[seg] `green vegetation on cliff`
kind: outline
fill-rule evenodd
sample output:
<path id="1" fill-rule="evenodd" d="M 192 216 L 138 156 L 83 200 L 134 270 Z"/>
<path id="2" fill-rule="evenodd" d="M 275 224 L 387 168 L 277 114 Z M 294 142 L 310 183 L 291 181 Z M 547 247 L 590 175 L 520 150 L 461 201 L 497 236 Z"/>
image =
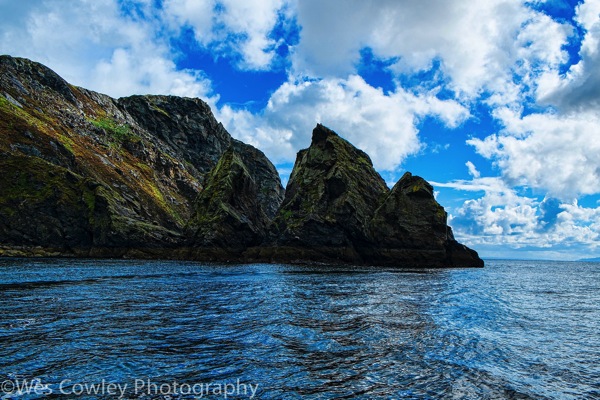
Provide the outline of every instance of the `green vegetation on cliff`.
<path id="1" fill-rule="evenodd" d="M 125 142 L 131 142 L 136 143 L 142 140 L 140 136 L 133 133 L 130 126 L 126 124 L 120 124 L 114 120 L 106 117 L 101 117 L 103 118 L 89 120 L 93 125 L 103 130 L 110 135 L 111 139 L 115 142 L 119 144 L 123 144 Z"/>

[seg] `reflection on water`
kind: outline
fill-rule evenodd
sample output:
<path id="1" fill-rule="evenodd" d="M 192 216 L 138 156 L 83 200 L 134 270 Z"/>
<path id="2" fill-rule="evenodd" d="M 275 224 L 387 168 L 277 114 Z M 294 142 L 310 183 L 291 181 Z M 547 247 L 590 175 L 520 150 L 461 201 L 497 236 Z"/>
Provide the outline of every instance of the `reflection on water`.
<path id="1" fill-rule="evenodd" d="M 0 382 L 38 379 L 56 392 L 66 378 L 74 384 L 105 381 L 128 386 L 128 397 L 150 398 L 132 390 L 137 378 L 159 383 L 239 382 L 259 385 L 255 398 L 517 398 L 600 398 L 600 263 L 489 262 L 484 270 L 447 270 L 415 271 L 316 266 L 252 265 L 225 266 L 175 262 L 42 260 L 0 260 Z M 195 398 L 181 392 L 169 398 Z M 21 398 L 43 397 L 32 393 Z M 87 398 L 104 397 L 98 393 Z"/>

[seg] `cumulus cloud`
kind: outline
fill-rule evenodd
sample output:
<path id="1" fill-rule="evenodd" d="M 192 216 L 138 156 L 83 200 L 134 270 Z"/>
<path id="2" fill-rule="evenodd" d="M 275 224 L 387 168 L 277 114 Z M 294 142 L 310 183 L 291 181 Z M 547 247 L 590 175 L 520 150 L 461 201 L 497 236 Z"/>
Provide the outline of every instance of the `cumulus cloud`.
<path id="1" fill-rule="evenodd" d="M 277 42 L 269 36 L 278 21 L 278 14 L 285 5 L 284 0 L 264 0 L 257 2 L 253 2 L 242 0 L 208 0 L 204 1 L 190 0 L 166 0 L 162 7 L 173 25 L 179 28 L 187 26 L 192 28 L 196 39 L 199 44 L 210 49 L 218 55 L 235 56 L 241 56 L 238 66 L 244 69 L 267 69 L 274 58 Z"/>
<path id="2" fill-rule="evenodd" d="M 442 72 L 449 79 L 448 87 L 460 95 L 473 98 L 486 91 L 492 94 L 491 101 L 505 103 L 515 100 L 522 88 L 513 82 L 513 74 L 518 73 L 526 81 L 530 79 L 527 75 L 553 69 L 568 57 L 562 47 L 571 31 L 570 27 L 528 7 L 525 1 L 490 0 L 485 2 L 432 0 L 398 2 L 394 0 L 372 1 L 357 0 L 341 2 L 306 0 L 298 3 L 298 20 L 302 27 L 301 40 L 294 53 L 294 66 L 297 72 L 321 76 L 342 76 L 351 72 L 358 61 L 360 48 L 370 47 L 378 58 L 399 60 L 391 67 L 399 74 L 408 74 L 431 69 L 435 60 L 439 61 Z"/>
<path id="3" fill-rule="evenodd" d="M 495 115 L 505 125 L 502 133 L 489 136 L 483 140 L 475 138 L 467 141 L 473 145 L 478 153 L 494 162 L 500 169 L 505 180 L 515 186 L 526 186 L 542 191 L 548 192 L 551 196 L 566 200 L 577 198 L 582 195 L 599 193 L 600 189 L 600 143 L 597 139 L 597 135 L 600 118 L 596 113 L 584 113 L 561 115 L 549 113 L 543 114 L 531 114 L 523 117 L 517 112 L 506 108 L 497 111 Z"/>
<path id="4" fill-rule="evenodd" d="M 600 208 L 588 208 L 578 205 L 577 201 L 563 202 L 553 198 L 547 197 L 540 201 L 534 198 L 521 195 L 498 177 L 483 177 L 470 180 L 460 180 L 447 183 L 433 183 L 436 187 L 449 188 L 469 192 L 485 191 L 482 197 L 467 200 L 459 207 L 450 213 L 449 222 L 458 238 L 472 245 L 507 245 L 515 249 L 526 248 L 551 248 L 559 245 L 565 247 L 577 245 L 593 251 L 600 247 Z"/>
<path id="5" fill-rule="evenodd" d="M 352 75 L 345 79 L 333 79 L 290 81 L 282 85 L 271 97 L 263 114 L 256 116 L 244 111 L 235 111 L 225 106 L 219 113 L 226 126 L 237 138 L 258 145 L 277 162 L 293 160 L 296 151 L 309 145 L 312 130 L 316 123 L 323 123 L 371 155 L 376 168 L 383 170 L 394 170 L 409 155 L 418 152 L 421 147 L 416 126 L 420 116 L 431 115 L 436 116 L 448 126 L 455 127 L 469 116 L 469 110 L 453 100 L 443 101 L 429 93 L 417 94 L 398 89 L 395 93 L 386 94 L 380 89 L 373 88 L 357 75 Z"/>
<path id="6" fill-rule="evenodd" d="M 450 218 L 453 225 L 458 228 L 456 233 L 463 234 L 484 236 L 509 235 L 522 234 L 535 231 L 536 224 L 535 199 L 520 196 L 499 177 L 474 177 L 474 180 L 459 180 L 447 183 L 432 182 L 433 186 L 471 192 L 485 191 L 485 195 L 481 198 L 466 200 L 462 206 Z"/>
<path id="7" fill-rule="evenodd" d="M 137 50 L 135 51 L 120 48 L 115 49 L 110 60 L 100 60 L 93 69 L 89 78 L 90 87 L 94 88 L 98 91 L 116 96 L 126 96 L 133 93 L 148 94 L 166 94 L 189 97 L 200 97 L 211 102 L 211 83 L 201 72 L 192 70 L 177 70 L 175 64 L 159 54 L 145 54 L 140 58 Z"/>
<path id="8" fill-rule="evenodd" d="M 571 203 L 561 205 L 563 211 L 557 215 L 557 221 L 556 226 L 561 228 L 555 229 L 550 238 L 551 242 L 583 243 L 588 244 L 591 248 L 596 249 L 600 246 L 600 207 L 596 208 L 589 208 L 580 206 L 576 201 Z"/>
<path id="9" fill-rule="evenodd" d="M 597 111 L 600 104 L 600 70 L 597 66 L 600 62 L 600 0 L 586 0 L 577 7 L 575 21 L 585 31 L 579 54 L 580 58 L 579 62 L 571 66 L 565 75 L 561 75 L 558 70 L 552 70 L 545 72 L 540 78 L 537 93 L 539 103 L 553 104 L 561 110 L 566 112 L 577 111 Z"/>
<path id="10" fill-rule="evenodd" d="M 211 91 L 209 81 L 197 71 L 182 71 L 177 69 L 168 44 L 156 38 L 156 27 L 152 18 L 145 19 L 124 15 L 116 2 L 108 0 L 73 2 L 66 6 L 65 2 L 56 0 L 36 1 L 36 7 L 13 5 L 3 9 L 0 19 L 2 30 L 0 37 L 0 48 L 6 53 L 39 61 L 54 69 L 70 82 L 114 96 L 137 94 L 173 94 L 198 97 L 207 97 Z M 138 3 L 139 8 L 144 10 L 144 3 Z M 22 5 L 27 2 L 17 2 Z"/>

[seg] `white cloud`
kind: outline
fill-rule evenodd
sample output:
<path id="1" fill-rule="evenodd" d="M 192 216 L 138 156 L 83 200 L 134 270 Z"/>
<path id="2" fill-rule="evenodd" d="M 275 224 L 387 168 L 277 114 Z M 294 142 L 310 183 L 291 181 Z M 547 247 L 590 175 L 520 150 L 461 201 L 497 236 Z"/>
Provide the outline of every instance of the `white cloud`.
<path id="1" fill-rule="evenodd" d="M 215 21 L 215 14 L 216 0 L 201 0 L 197 1 L 181 0 L 165 0 L 163 7 L 166 19 L 172 24 L 172 28 L 176 29 L 180 29 L 183 25 L 187 25 L 193 28 L 196 40 L 202 45 L 206 46 L 215 39 L 213 32 Z"/>
<path id="2" fill-rule="evenodd" d="M 462 206 L 450 217 L 450 223 L 455 229 L 457 236 L 469 236 L 469 243 L 485 243 L 499 237 L 505 238 L 514 245 L 522 244 L 524 238 L 529 238 L 536 231 L 537 223 L 536 208 L 536 200 L 520 196 L 512 189 L 507 186 L 501 178 L 484 177 L 482 178 L 475 178 L 471 181 L 456 181 L 448 183 L 432 183 L 437 187 L 447 187 L 464 191 L 486 191 L 482 198 L 466 200 Z M 516 241 L 510 240 L 519 237 Z"/>
<path id="3" fill-rule="evenodd" d="M 398 73 L 411 73 L 430 69 L 434 60 L 440 60 L 442 72 L 449 78 L 448 87 L 468 98 L 475 98 L 484 91 L 492 92 L 491 102 L 504 104 L 516 100 L 521 88 L 513 82 L 513 72 L 519 72 L 527 82 L 530 69 L 541 72 L 555 67 L 566 59 L 566 54 L 561 48 L 571 30 L 569 26 L 561 24 L 527 6 L 525 1 L 490 0 L 485 2 L 432 0 L 399 2 L 394 0 L 370 1 L 357 0 L 340 2 L 309 0 L 298 2 L 298 19 L 302 26 L 301 41 L 294 53 L 295 72 L 323 76 L 344 76 L 352 71 L 359 57 L 359 49 L 371 46 L 376 56 L 386 59 L 399 59 L 393 67 Z"/>
<path id="4" fill-rule="evenodd" d="M 217 55 L 233 56 L 240 55 L 241 60 L 238 66 L 245 69 L 266 69 L 270 66 L 275 54 L 276 41 L 268 36 L 278 21 L 278 13 L 285 5 L 284 0 L 263 0 L 256 2 L 241 0 L 166 0 L 163 6 L 164 11 L 172 24 L 178 28 L 185 26 L 192 27 L 198 43 L 210 49 Z"/>
<path id="5" fill-rule="evenodd" d="M 557 70 L 548 71 L 541 76 L 537 93 L 539 103 L 554 104 L 564 111 L 586 111 L 597 110 L 600 105 L 600 70 L 597 66 L 600 62 L 600 0 L 586 0 L 577 7 L 575 20 L 585 32 L 579 53 L 580 61 L 576 64 L 571 66 L 563 77 Z"/>
<path id="6" fill-rule="evenodd" d="M 3 53 L 24 57 L 41 62 L 55 70 L 69 82 L 118 97 L 133 94 L 173 94 L 206 98 L 210 92 L 210 83 L 198 72 L 177 70 L 169 46 L 157 38 L 153 19 L 144 20 L 139 18 L 123 16 L 116 2 L 109 0 L 70 2 L 67 7 L 65 2 L 57 0 L 36 1 L 36 7 L 14 7 L 0 17 L 2 28 L 0 39 L 0 48 Z"/>
<path id="7" fill-rule="evenodd" d="M 191 70 L 177 70 L 173 62 L 159 55 L 145 54 L 140 57 L 137 51 L 119 48 L 114 50 L 111 60 L 100 60 L 91 72 L 89 85 L 102 93 L 108 93 L 114 96 L 126 96 L 133 93 L 148 94 L 168 94 L 189 97 L 201 97 L 210 102 L 209 97 L 211 82 L 199 72 Z"/>
<path id="8" fill-rule="evenodd" d="M 479 178 L 480 177 L 480 173 L 476 168 L 474 164 L 470 161 L 467 161 L 465 165 L 467 166 L 470 175 L 475 178 Z"/>
<path id="9" fill-rule="evenodd" d="M 357 75 L 352 75 L 345 79 L 326 79 L 315 81 L 290 81 L 281 86 L 272 96 L 262 115 L 256 116 L 244 111 L 235 111 L 225 106 L 218 115 L 233 135 L 262 149 L 276 162 L 293 160 L 297 151 L 308 146 L 312 130 L 317 123 L 323 123 L 366 152 L 372 157 L 375 167 L 381 170 L 394 170 L 409 155 L 418 152 L 421 147 L 416 126 L 419 116 L 430 115 L 438 116 L 447 126 L 455 127 L 469 116 L 469 111 L 455 101 L 437 99 L 433 94 L 414 94 L 401 90 L 385 95 L 381 89 L 373 88 Z"/>
<path id="10" fill-rule="evenodd" d="M 522 117 L 517 112 L 507 109 L 497 110 L 495 115 L 506 126 L 502 133 L 489 136 L 483 140 L 479 139 L 472 139 L 467 142 L 474 146 L 477 152 L 483 156 L 494 161 L 501 171 L 503 176 L 512 186 L 527 186 L 542 191 L 546 191 L 553 197 L 569 200 L 582 195 L 600 193 L 600 141 L 596 140 L 600 118 L 596 113 L 581 113 L 568 115 L 548 114 L 533 114 Z"/>
<path id="11" fill-rule="evenodd" d="M 577 201 L 569 202 L 562 202 L 547 197 L 543 201 L 520 195 L 499 177 L 482 177 L 467 181 L 463 180 L 446 183 L 432 183 L 435 187 L 448 188 L 470 192 L 485 191 L 482 197 L 467 200 L 459 207 L 450 213 L 449 221 L 458 239 L 473 246 L 490 249 L 487 245 L 506 245 L 514 249 L 528 248 L 547 249 L 553 248 L 556 252 L 568 250 L 569 246 L 578 246 L 583 255 L 585 249 L 595 252 L 600 246 L 600 208 L 589 208 L 578 206 Z"/>
<path id="12" fill-rule="evenodd" d="M 591 248 L 596 249 L 600 247 L 600 207 L 596 208 L 590 208 L 582 207 L 575 201 L 569 204 L 562 204 L 561 207 L 564 211 L 558 214 L 557 229 L 551 233 L 550 241 L 557 243 L 563 242 L 578 243 L 587 243 Z"/>

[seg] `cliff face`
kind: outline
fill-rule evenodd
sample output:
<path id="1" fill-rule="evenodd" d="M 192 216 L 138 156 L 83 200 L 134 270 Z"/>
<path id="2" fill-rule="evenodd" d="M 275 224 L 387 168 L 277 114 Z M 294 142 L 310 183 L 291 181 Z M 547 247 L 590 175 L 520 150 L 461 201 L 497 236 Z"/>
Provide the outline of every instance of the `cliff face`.
<path id="1" fill-rule="evenodd" d="M 270 183 L 263 190 L 276 190 L 269 206 L 277 209 L 282 189 L 276 170 L 262 153 L 250 146 L 240 147 L 214 117 L 208 105 L 200 100 L 170 96 L 134 96 L 116 100 L 104 95 L 70 85 L 52 71 L 40 64 L 23 59 L 1 56 L 0 61 L 0 210 L 0 254 L 10 255 L 145 256 L 186 256 L 185 250 L 192 241 L 186 234 L 189 220 L 196 211 L 196 198 L 202 192 L 206 178 L 229 147 L 238 146 L 244 157 L 255 160 L 248 168 L 262 168 L 263 178 Z"/>
<path id="2" fill-rule="evenodd" d="M 155 138 L 172 151 L 175 158 L 189 163 L 188 167 L 193 166 L 202 176 L 210 171 L 216 164 L 221 155 L 225 152 L 232 142 L 232 138 L 222 125 L 216 121 L 208 105 L 199 99 L 184 98 L 173 96 L 133 96 L 117 100 L 119 106 L 131 116 L 142 129 L 150 133 Z"/>
<path id="3" fill-rule="evenodd" d="M 274 167 L 258 150 L 236 140 L 233 145 L 224 153 L 208 176 L 205 189 L 200 193 L 196 205 L 196 210 L 189 223 L 189 236 L 194 239 L 192 255 L 196 258 L 222 260 L 239 259 L 248 247 L 260 245 L 264 239 L 273 217 L 283 198 L 283 189 L 278 180 L 272 178 L 278 175 Z"/>
<path id="4" fill-rule="evenodd" d="M 411 174 L 407 172 L 395 185 L 376 210 L 369 224 L 369 231 L 371 242 L 369 246 L 363 249 L 363 253 L 366 258 L 375 260 L 379 263 L 388 264 L 400 262 L 410 265 L 426 264 L 433 266 L 483 266 L 483 263 L 475 252 L 455 241 L 451 228 L 447 224 L 447 214 L 441 205 L 435 200 L 432 186 L 422 178 Z"/>
<path id="5" fill-rule="evenodd" d="M 326 261 L 405 266 L 483 266 L 478 254 L 455 241 L 446 221 L 446 213 L 435 200 L 430 184 L 407 173 L 390 192 L 367 155 L 322 125 L 316 126 L 310 148 L 300 151 L 285 192 L 275 168 L 262 152 L 235 139 L 216 121 L 208 105 L 201 100 L 168 96 L 134 96 L 117 99 L 70 85 L 50 69 L 29 60 L 0 55 L 0 256 L 158 257 L 224 261 Z"/>

